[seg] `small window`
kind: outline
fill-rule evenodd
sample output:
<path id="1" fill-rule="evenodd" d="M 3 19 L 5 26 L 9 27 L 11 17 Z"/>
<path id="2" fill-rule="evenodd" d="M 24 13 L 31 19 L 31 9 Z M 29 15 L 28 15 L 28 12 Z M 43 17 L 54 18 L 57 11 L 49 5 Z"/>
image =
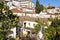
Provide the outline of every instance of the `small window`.
<path id="1" fill-rule="evenodd" d="M 30 27 L 30 22 L 29 25 Z"/>
<path id="2" fill-rule="evenodd" d="M 24 29 L 26 27 L 26 23 L 24 23 Z"/>
<path id="3" fill-rule="evenodd" d="M 32 25 L 35 26 L 35 24 Z"/>

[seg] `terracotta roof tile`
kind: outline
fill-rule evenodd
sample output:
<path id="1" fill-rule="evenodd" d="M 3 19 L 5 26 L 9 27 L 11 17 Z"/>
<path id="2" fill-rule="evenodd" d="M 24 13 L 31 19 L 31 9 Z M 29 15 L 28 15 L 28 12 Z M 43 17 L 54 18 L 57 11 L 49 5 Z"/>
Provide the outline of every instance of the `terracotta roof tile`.
<path id="1" fill-rule="evenodd" d="M 15 8 L 10 10 L 14 13 L 23 13 L 23 11 L 21 10 L 19 10 Z"/>

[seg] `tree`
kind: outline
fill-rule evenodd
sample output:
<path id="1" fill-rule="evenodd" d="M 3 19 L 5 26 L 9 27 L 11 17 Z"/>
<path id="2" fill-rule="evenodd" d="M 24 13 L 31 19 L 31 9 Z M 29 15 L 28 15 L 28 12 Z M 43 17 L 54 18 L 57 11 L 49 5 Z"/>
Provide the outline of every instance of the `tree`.
<path id="1" fill-rule="evenodd" d="M 39 29 L 40 31 L 42 26 L 42 31 L 44 39 L 45 40 L 53 40 L 54 36 L 55 36 L 56 32 L 55 28 L 51 26 L 49 26 L 48 28 L 47 23 L 42 22 L 38 22 L 38 23 L 35 27 L 36 32 L 38 33 Z M 47 26 L 47 28 L 43 28 L 46 26 Z"/>
<path id="2" fill-rule="evenodd" d="M 55 7 L 53 6 L 48 6 L 47 9 L 55 9 Z"/>
<path id="3" fill-rule="evenodd" d="M 44 22 L 39 22 L 39 20 L 36 22 L 38 23 L 35 27 L 35 32 L 38 33 L 38 32 L 41 28 L 41 25 L 43 30 L 42 31 L 42 32 L 44 36 L 44 40 L 60 40 L 59 36 L 60 38 L 60 19 L 57 18 L 59 17 L 54 17 L 56 18 L 51 18 L 48 20 L 52 22 L 50 26 L 46 26 L 49 27 L 47 29 L 43 28 L 44 26 L 45 25 Z"/>
<path id="4" fill-rule="evenodd" d="M 40 1 L 36 0 L 36 4 L 35 11 L 36 13 L 40 13 L 43 9 L 44 8 L 43 5 L 39 4 L 39 2 Z"/>
<path id="5" fill-rule="evenodd" d="M 1 35 L 0 36 L 2 36 L 0 39 L 1 40 L 6 40 L 6 35 L 10 30 L 12 27 L 16 27 L 18 22 L 18 18 L 16 14 L 15 16 L 11 11 L 10 9 L 9 11 L 9 8 L 6 4 L 5 6 L 3 2 L 1 3 L 0 4 L 0 29 L 1 33 L 0 34 L 3 34 Z"/>
<path id="6" fill-rule="evenodd" d="M 55 28 L 56 31 L 56 36 L 60 36 L 60 34 L 59 34 L 60 31 L 59 29 L 60 29 L 60 19 L 58 19 L 58 17 L 55 18 L 54 19 L 52 19 L 52 23 L 51 23 L 51 26 Z M 58 38 L 57 37 L 55 37 L 56 39 L 55 40 L 60 40 L 60 38 L 58 37 Z M 59 38 L 59 39 L 58 38 Z"/>
<path id="7" fill-rule="evenodd" d="M 55 34 L 56 36 L 56 31 L 54 27 L 52 26 L 48 26 L 46 22 L 42 21 L 42 22 L 38 20 L 37 21 L 38 24 L 36 25 L 34 31 L 35 29 L 35 33 L 38 33 L 39 29 L 40 31 L 42 27 L 42 31 L 44 39 L 45 40 L 54 40 Z M 43 28 L 46 26 L 48 28 Z"/>
<path id="8" fill-rule="evenodd" d="M 46 27 L 46 22 L 42 21 L 39 20 L 39 17 L 37 21 L 36 19 L 37 24 L 33 27 L 36 27 L 34 28 L 34 32 L 37 33 L 41 30 L 41 32 L 44 27 L 45 25 Z"/>
<path id="9" fill-rule="evenodd" d="M 54 35 L 55 37 L 56 32 L 55 28 L 50 26 L 51 27 L 47 27 L 49 28 L 43 30 L 44 40 L 54 40 Z"/>

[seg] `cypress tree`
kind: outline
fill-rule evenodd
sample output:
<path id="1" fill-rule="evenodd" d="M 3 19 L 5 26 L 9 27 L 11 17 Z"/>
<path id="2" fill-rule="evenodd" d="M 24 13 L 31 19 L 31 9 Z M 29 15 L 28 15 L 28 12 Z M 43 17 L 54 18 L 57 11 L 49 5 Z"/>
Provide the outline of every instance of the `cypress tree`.
<path id="1" fill-rule="evenodd" d="M 39 2 L 40 1 L 36 0 L 36 4 L 35 11 L 36 13 L 40 13 L 43 9 L 43 5 L 39 4 Z"/>

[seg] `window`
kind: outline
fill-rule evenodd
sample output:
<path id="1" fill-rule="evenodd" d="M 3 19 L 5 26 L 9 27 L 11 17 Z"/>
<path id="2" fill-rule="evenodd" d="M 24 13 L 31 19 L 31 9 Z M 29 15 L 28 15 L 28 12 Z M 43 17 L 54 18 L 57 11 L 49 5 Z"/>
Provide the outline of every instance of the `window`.
<path id="1" fill-rule="evenodd" d="M 35 26 L 35 24 L 32 25 Z"/>
<path id="2" fill-rule="evenodd" d="M 29 25 L 30 27 L 30 22 Z"/>
<path id="3" fill-rule="evenodd" d="M 26 23 L 24 23 L 24 29 L 26 27 Z"/>

